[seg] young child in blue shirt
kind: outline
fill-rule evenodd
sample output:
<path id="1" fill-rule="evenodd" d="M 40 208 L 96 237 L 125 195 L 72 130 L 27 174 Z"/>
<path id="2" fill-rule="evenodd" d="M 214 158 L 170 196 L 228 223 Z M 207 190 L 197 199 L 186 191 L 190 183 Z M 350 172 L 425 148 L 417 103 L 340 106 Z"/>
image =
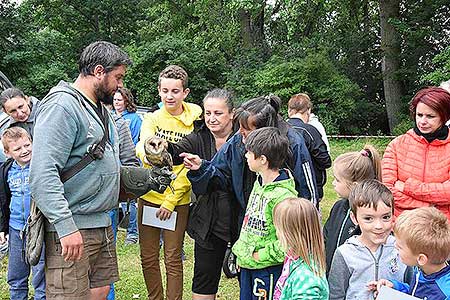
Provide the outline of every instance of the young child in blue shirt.
<path id="1" fill-rule="evenodd" d="M 382 284 L 421 299 L 434 300 L 444 300 L 450 298 L 450 267 L 448 261 L 450 254 L 450 224 L 445 214 L 434 207 L 423 207 L 412 210 L 405 211 L 397 218 L 394 228 L 394 233 L 396 237 L 396 248 L 398 249 L 401 261 L 406 265 L 414 267 L 414 276 L 407 282 L 403 282 L 396 280 L 390 280 L 382 279 L 377 282 L 372 282 L 370 286 L 373 289 L 378 289 Z"/>
<path id="2" fill-rule="evenodd" d="M 28 278 L 30 274 L 30 267 L 32 270 L 32 284 L 35 290 L 34 299 L 39 300 L 46 299 L 45 292 L 44 251 L 42 251 L 40 261 L 36 266 L 32 267 L 27 263 L 25 258 L 26 238 L 24 231 L 27 219 L 30 213 L 29 162 L 30 164 L 32 149 L 32 143 L 30 135 L 23 128 L 17 127 L 12 127 L 4 131 L 1 138 L 3 145 L 5 154 L 10 157 L 7 161 L 0 166 L 0 244 L 8 242 L 9 250 L 8 271 L 7 280 L 10 287 L 10 299 L 19 300 L 28 300 Z"/>

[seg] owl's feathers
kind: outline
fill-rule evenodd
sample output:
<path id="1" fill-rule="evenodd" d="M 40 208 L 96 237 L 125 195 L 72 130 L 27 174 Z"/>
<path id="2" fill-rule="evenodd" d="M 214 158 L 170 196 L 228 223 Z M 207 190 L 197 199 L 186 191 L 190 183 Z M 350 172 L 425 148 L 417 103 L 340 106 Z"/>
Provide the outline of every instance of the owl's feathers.
<path id="1" fill-rule="evenodd" d="M 147 162 L 151 164 L 150 165 L 161 168 L 167 166 L 171 171 L 173 167 L 172 157 L 167 150 L 168 145 L 166 141 L 158 137 L 154 136 L 146 139 L 144 145 L 144 149 Z"/>

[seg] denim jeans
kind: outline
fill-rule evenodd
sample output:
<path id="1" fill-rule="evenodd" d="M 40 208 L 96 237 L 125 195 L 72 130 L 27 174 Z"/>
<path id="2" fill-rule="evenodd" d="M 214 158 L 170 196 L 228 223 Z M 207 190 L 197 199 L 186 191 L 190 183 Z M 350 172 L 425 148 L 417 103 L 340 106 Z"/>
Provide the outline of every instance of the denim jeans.
<path id="1" fill-rule="evenodd" d="M 129 219 L 129 224 L 127 230 L 127 236 L 138 236 L 137 223 L 137 208 L 136 201 L 131 199 L 129 208 L 130 212 Z M 121 202 L 120 205 L 123 213 L 125 216 L 127 208 L 127 203 L 125 202 Z"/>
<path id="2" fill-rule="evenodd" d="M 117 232 L 118 213 L 118 209 L 116 208 L 109 211 L 110 218 L 111 216 L 113 235 L 114 233 L 114 242 L 116 242 Z M 110 286 L 110 290 L 108 294 L 106 299 L 109 300 L 114 300 L 115 298 L 115 290 L 113 282 Z"/>
<path id="3" fill-rule="evenodd" d="M 9 255 L 7 280 L 10 287 L 10 299 L 19 300 L 28 300 L 28 280 L 30 273 L 30 265 L 25 260 L 25 247 L 26 243 L 25 236 L 21 239 L 19 230 L 14 229 L 10 226 L 9 231 Z M 45 249 L 43 249 L 39 263 L 35 266 L 31 266 L 32 276 L 32 284 L 35 290 L 34 300 L 41 300 L 46 299 L 45 292 L 45 272 L 44 268 L 45 264 Z"/>
<path id="4" fill-rule="evenodd" d="M 241 268 L 239 281 L 240 285 L 240 300 L 253 300 L 268 299 L 272 299 L 275 286 L 281 274 L 283 264 L 277 265 L 268 267 L 261 269 L 251 269 Z"/>

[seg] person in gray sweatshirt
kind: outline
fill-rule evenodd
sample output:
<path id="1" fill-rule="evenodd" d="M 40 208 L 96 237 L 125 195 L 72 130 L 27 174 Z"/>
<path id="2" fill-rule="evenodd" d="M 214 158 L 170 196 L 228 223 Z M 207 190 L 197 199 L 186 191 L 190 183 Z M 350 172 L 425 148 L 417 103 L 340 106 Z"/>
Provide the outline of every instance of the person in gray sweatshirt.
<path id="1" fill-rule="evenodd" d="M 0 94 L 0 105 L 2 110 L 9 116 L 7 121 L 0 127 L 0 134 L 8 128 L 14 127 L 16 126 L 24 128 L 32 137 L 33 135 L 33 130 L 36 113 L 40 101 L 36 98 L 32 96 L 27 96 L 18 88 L 13 87 L 5 90 Z"/>
<path id="2" fill-rule="evenodd" d="M 109 285 L 119 279 L 115 246 L 108 212 L 118 204 L 121 170 L 119 158 L 119 138 L 112 117 L 102 103 L 106 97 L 112 97 L 117 88 L 122 87 L 127 66 L 131 64 L 128 55 L 115 45 L 101 41 L 88 45 L 83 51 L 79 60 L 79 75 L 73 84 L 61 82 L 43 99 L 37 111 L 34 132 L 34 152 L 30 169 L 30 182 L 32 198 L 45 217 L 45 241 L 47 292 L 47 298 L 70 299 L 105 299 L 109 291 Z M 66 180 L 62 179 L 73 166 L 79 163 L 87 156 L 95 158 Z M 123 181 L 130 182 L 129 178 L 122 173 Z M 156 178 L 152 172 L 147 178 Z M 156 184 L 148 188 L 156 189 Z M 166 185 L 159 188 L 165 189 Z"/>
<path id="3" fill-rule="evenodd" d="M 26 96 L 19 88 L 11 87 L 0 93 L 0 102 L 1 110 L 8 116 L 7 121 L 0 126 L 0 135 L 7 129 L 13 127 L 20 127 L 25 129 L 29 133 L 32 138 L 33 134 L 33 130 L 36 112 L 40 102 L 37 98 L 30 96 Z M 0 144 L 0 162 L 4 162 L 6 158 L 4 154 L 2 142 Z"/>
<path id="4" fill-rule="evenodd" d="M 356 299 L 361 300 L 374 300 L 373 292 L 368 289 L 368 283 L 383 278 L 395 279 L 401 281 L 408 275 L 407 266 L 400 261 L 399 254 L 394 245 L 396 240 L 391 234 L 393 226 L 393 215 L 394 201 L 391 191 L 377 180 L 372 179 L 359 182 L 349 195 L 352 221 L 360 227 L 362 234 L 350 237 L 344 244 L 337 248 L 333 258 L 329 275 L 330 300 Z"/>

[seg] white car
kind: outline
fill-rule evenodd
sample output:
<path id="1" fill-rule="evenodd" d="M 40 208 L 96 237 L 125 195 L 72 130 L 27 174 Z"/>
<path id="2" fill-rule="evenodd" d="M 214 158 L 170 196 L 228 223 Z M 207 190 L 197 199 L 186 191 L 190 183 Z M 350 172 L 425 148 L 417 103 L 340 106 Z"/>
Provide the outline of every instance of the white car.
<path id="1" fill-rule="evenodd" d="M 8 88 L 13 87 L 13 86 L 6 76 L 0 71 L 0 92 L 1 92 Z M 0 127 L 4 125 L 3 124 L 7 122 L 8 118 L 8 114 L 4 113 L 2 109 L 0 116 Z M 6 157 L 5 159 L 3 152 L 3 147 L 1 143 L 0 144 L 0 162 L 1 162 L 5 161 Z"/>

